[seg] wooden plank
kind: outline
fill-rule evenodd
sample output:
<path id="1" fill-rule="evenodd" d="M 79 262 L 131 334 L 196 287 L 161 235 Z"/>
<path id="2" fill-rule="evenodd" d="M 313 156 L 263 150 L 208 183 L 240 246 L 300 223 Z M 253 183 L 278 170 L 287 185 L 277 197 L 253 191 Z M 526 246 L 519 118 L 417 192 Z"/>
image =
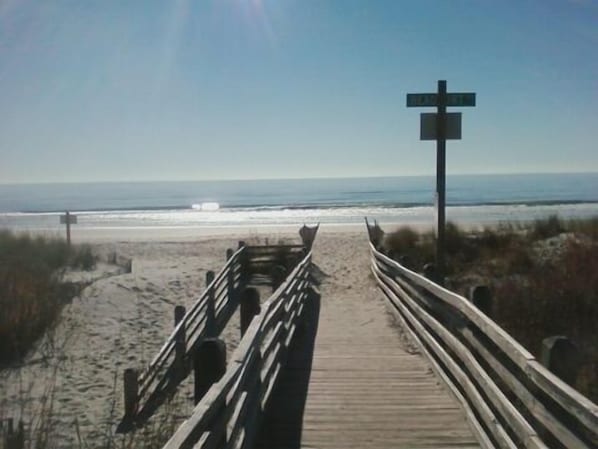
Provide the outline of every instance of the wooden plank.
<path id="1" fill-rule="evenodd" d="M 428 333 L 424 327 L 415 317 L 411 312 L 395 295 L 383 282 L 378 283 L 386 295 L 399 310 L 406 320 L 415 330 L 419 336 L 430 348 L 448 369 L 457 380 L 468 396 L 470 405 L 475 407 L 482 419 L 485 425 L 492 433 L 502 448 L 511 449 L 516 449 L 516 445 L 496 418 L 494 414 L 487 405 L 485 401 L 463 370 L 459 367 L 436 340 Z M 384 275 L 374 266 L 377 277 Z"/>
<path id="2" fill-rule="evenodd" d="M 466 316 L 500 348 L 541 390 L 566 410 L 585 427 L 591 438 L 598 439 L 598 406 L 552 374 L 547 369 L 537 362 L 535 358 L 501 328 L 479 311 L 466 299 L 435 284 L 421 276 L 403 267 L 398 263 L 379 253 L 370 244 L 370 249 L 377 259 L 436 296 L 454 307 Z"/>

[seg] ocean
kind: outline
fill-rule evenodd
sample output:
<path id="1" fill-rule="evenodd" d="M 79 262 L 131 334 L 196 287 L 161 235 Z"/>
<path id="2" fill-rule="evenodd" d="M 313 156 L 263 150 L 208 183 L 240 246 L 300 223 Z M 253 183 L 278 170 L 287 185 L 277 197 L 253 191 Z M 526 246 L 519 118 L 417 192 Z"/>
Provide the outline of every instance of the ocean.
<path id="1" fill-rule="evenodd" d="M 78 216 L 78 227 L 109 229 L 140 227 L 147 228 L 253 227 L 277 225 L 326 224 L 361 224 L 365 216 L 383 223 L 433 224 L 435 180 L 433 176 L 412 177 L 231 181 L 116 183 L 36 184 L 0 185 L 0 227 L 16 230 L 60 230 L 59 217 L 67 209 Z M 556 214 L 564 218 L 580 218 L 598 216 L 598 173 L 582 174 L 455 175 L 447 177 L 447 219 L 462 224 L 525 221 Z"/>

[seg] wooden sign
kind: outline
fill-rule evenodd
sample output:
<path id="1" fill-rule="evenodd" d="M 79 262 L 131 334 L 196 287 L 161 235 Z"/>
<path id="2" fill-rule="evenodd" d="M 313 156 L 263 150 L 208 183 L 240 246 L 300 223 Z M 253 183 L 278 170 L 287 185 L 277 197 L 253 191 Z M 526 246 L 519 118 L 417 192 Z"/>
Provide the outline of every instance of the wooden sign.
<path id="1" fill-rule="evenodd" d="M 422 113 L 420 116 L 420 140 L 434 140 L 438 139 L 438 132 L 437 113 Z M 461 140 L 461 113 L 447 113 L 445 120 L 445 140 Z"/>
<path id="2" fill-rule="evenodd" d="M 66 225 L 66 237 L 67 243 L 70 247 L 71 241 L 71 229 L 70 231 L 71 224 L 76 224 L 77 222 L 77 217 L 76 215 L 72 215 L 69 211 L 66 211 L 65 214 L 60 216 L 60 223 Z"/>

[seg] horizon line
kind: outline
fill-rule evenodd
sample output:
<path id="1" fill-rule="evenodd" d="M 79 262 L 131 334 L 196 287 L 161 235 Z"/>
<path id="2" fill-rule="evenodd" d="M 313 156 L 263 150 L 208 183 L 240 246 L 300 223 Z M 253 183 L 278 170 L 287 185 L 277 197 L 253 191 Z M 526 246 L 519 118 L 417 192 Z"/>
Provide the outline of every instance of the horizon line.
<path id="1" fill-rule="evenodd" d="M 76 181 L 32 181 L 10 182 L 0 182 L 0 186 L 37 185 L 101 184 L 126 184 L 189 183 L 229 182 L 268 181 L 337 180 L 349 179 L 404 178 L 431 177 L 435 177 L 436 173 L 427 173 L 426 174 L 390 175 L 339 176 L 284 177 L 246 178 L 195 179 L 167 180 L 108 180 Z M 490 172 L 468 173 L 447 173 L 446 177 L 459 176 L 518 176 L 541 175 L 583 175 L 598 174 L 598 171 L 547 171 L 545 172 Z"/>

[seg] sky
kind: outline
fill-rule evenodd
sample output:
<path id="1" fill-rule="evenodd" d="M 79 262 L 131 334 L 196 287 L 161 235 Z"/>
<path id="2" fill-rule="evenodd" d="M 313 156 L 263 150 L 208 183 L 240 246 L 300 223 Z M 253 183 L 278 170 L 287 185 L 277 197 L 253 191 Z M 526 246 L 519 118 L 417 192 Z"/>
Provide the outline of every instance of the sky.
<path id="1" fill-rule="evenodd" d="M 435 142 L 419 140 L 419 114 L 434 109 L 406 108 L 406 93 L 436 91 L 438 80 L 447 80 L 448 92 L 476 92 L 477 107 L 448 109 L 463 113 L 462 139 L 447 142 L 447 170 L 448 174 L 487 173 L 598 172 L 598 0 L 85 0 L 0 0 L 0 183 L 244 179 L 423 175 L 435 173 Z"/>

